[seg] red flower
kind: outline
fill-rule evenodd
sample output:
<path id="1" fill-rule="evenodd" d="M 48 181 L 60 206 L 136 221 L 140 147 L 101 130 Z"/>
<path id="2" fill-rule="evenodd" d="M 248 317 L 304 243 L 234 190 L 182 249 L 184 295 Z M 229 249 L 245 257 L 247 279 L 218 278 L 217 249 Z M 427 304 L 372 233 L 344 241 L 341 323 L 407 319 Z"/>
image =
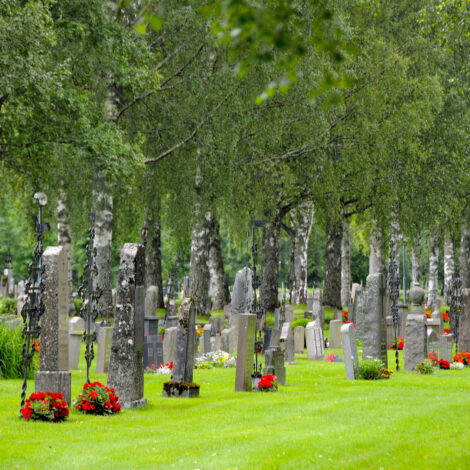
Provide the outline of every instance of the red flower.
<path id="1" fill-rule="evenodd" d="M 443 317 L 444 321 L 450 321 L 448 313 L 443 313 Z"/>
<path id="2" fill-rule="evenodd" d="M 444 328 L 444 332 L 447 334 L 450 334 L 450 329 L 448 328 Z"/>
<path id="3" fill-rule="evenodd" d="M 447 361 L 443 359 L 440 359 L 439 361 L 439 365 L 440 369 L 449 369 L 450 367 L 450 363 Z"/>

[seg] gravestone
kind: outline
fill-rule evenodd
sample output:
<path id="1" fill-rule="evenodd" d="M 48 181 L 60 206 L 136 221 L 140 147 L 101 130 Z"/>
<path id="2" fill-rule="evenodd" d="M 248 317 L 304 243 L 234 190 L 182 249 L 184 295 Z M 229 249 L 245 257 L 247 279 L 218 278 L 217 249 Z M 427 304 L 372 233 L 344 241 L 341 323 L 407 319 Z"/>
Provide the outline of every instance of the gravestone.
<path id="1" fill-rule="evenodd" d="M 212 329 L 212 325 L 208 324 L 207 323 L 204 327 L 201 344 L 201 352 L 202 354 L 206 354 L 212 350 L 211 343 Z"/>
<path id="2" fill-rule="evenodd" d="M 286 305 L 285 308 L 285 322 L 292 323 L 294 320 L 294 309 L 293 305 Z"/>
<path id="3" fill-rule="evenodd" d="M 285 321 L 283 325 L 281 330 L 280 341 L 280 345 L 281 351 L 285 352 L 285 362 L 289 364 L 295 364 L 294 338 L 292 330 L 289 322 Z"/>
<path id="4" fill-rule="evenodd" d="M 284 354 L 278 347 L 273 349 L 268 349 L 265 354 L 265 367 L 263 370 L 263 375 L 269 374 L 277 376 L 277 381 L 279 385 L 285 385 L 286 381 L 286 371 L 284 363 Z"/>
<path id="5" fill-rule="evenodd" d="M 274 327 L 276 328 L 280 328 L 281 324 L 280 321 L 280 308 L 275 308 L 274 311 Z"/>
<path id="6" fill-rule="evenodd" d="M 166 328 L 163 340 L 163 360 L 164 364 L 167 364 L 174 360 L 174 356 L 176 337 L 177 327 L 171 327 L 167 329 Z"/>
<path id="7" fill-rule="evenodd" d="M 356 336 L 360 339 L 362 339 L 364 311 L 365 297 L 362 287 L 356 289 L 354 301 L 354 307 L 353 305 L 356 327 Z"/>
<path id="8" fill-rule="evenodd" d="M 172 374 L 172 382 L 187 383 L 193 383 L 194 356 L 195 340 L 196 334 L 195 329 L 196 313 L 194 300 L 190 297 L 185 297 L 181 304 L 176 337 L 174 364 Z M 197 388 L 197 396 L 199 393 L 199 388 Z"/>
<path id="9" fill-rule="evenodd" d="M 305 330 L 307 349 L 307 356 L 309 360 L 322 360 L 324 357 L 324 340 L 323 333 L 318 321 L 313 321 L 308 323 Z"/>
<path id="10" fill-rule="evenodd" d="M 159 336 L 159 326 L 160 320 L 158 317 L 150 316 L 146 316 L 144 319 L 144 336 Z"/>
<path id="11" fill-rule="evenodd" d="M 302 326 L 296 326 L 294 329 L 294 349 L 295 353 L 303 353 L 304 351 L 305 337 L 305 328 Z"/>
<path id="12" fill-rule="evenodd" d="M 263 341 L 263 355 L 269 347 L 270 345 L 271 338 L 272 328 L 266 327 L 264 328 Z"/>
<path id="13" fill-rule="evenodd" d="M 426 334 L 426 320 L 423 303 L 424 297 L 424 290 L 418 286 L 413 286 L 409 292 L 409 297 L 412 307 L 407 316 L 405 335 L 405 341 L 403 354 L 404 356 L 404 369 L 409 371 L 414 369 L 417 364 L 424 361 L 427 357 L 427 350 L 426 345 L 427 341 Z"/>
<path id="14" fill-rule="evenodd" d="M 271 333 L 270 339 L 269 348 L 278 348 L 280 347 L 280 343 L 281 329 L 279 328 L 272 328 Z"/>
<path id="15" fill-rule="evenodd" d="M 231 304 L 226 304 L 223 308 L 223 320 L 229 320 L 230 318 Z"/>
<path id="16" fill-rule="evenodd" d="M 85 328 L 85 323 L 83 319 L 75 316 L 70 319 L 69 324 L 69 369 L 74 370 L 78 369 L 81 347 L 83 336 L 83 331 Z"/>
<path id="17" fill-rule="evenodd" d="M 470 289 L 464 288 L 462 291 L 462 308 L 459 317 L 459 328 L 458 345 L 460 350 L 470 351 Z"/>
<path id="18" fill-rule="evenodd" d="M 406 321 L 408 313 L 408 305 L 406 304 L 400 304 L 398 305 L 399 311 L 399 335 L 398 333 L 399 338 L 404 338 L 405 336 L 406 325 Z"/>
<path id="19" fill-rule="evenodd" d="M 351 299 L 353 304 L 354 304 L 356 293 L 358 290 L 362 290 L 362 286 L 361 285 L 357 283 L 353 283 L 352 285 L 351 294 Z"/>
<path id="20" fill-rule="evenodd" d="M 159 291 L 157 286 L 148 286 L 145 297 L 145 317 L 155 316 L 158 305 L 158 299 Z"/>
<path id="21" fill-rule="evenodd" d="M 75 316 L 70 319 L 69 324 L 69 330 L 68 328 L 69 333 L 73 333 L 75 331 L 79 331 L 83 333 L 85 329 L 85 322 L 83 318 L 76 316 Z"/>
<path id="22" fill-rule="evenodd" d="M 69 300 L 67 255 L 66 248 L 61 247 L 49 247 L 44 251 L 43 258 L 44 271 L 42 279 L 44 287 L 43 295 L 44 311 L 41 321 L 41 334 L 40 339 L 41 347 L 39 371 L 35 374 L 35 392 L 60 392 L 70 407 L 71 403 L 71 374 L 69 370 L 68 330 L 69 326 L 68 312 Z"/>
<path id="23" fill-rule="evenodd" d="M 366 281 L 367 289 L 367 296 L 364 310 L 362 328 L 363 326 L 363 360 L 370 359 L 380 359 L 385 368 L 388 366 L 387 355 L 386 304 L 386 291 L 385 276 L 379 273 L 369 274 Z"/>
<path id="24" fill-rule="evenodd" d="M 313 296 L 308 296 L 307 299 L 306 307 L 306 311 L 304 313 L 304 318 L 311 318 L 313 311 L 313 300 L 314 302 Z"/>
<path id="25" fill-rule="evenodd" d="M 239 317 L 237 357 L 235 387 L 235 391 L 252 391 L 252 383 L 251 376 L 254 359 L 255 329 L 256 327 L 256 315 L 252 314 L 247 314 L 241 313 Z"/>
<path id="26" fill-rule="evenodd" d="M 329 340 L 328 347 L 332 349 L 335 348 L 341 348 L 341 332 L 342 320 L 331 320 L 329 326 L 330 331 L 329 334 Z"/>
<path id="27" fill-rule="evenodd" d="M 438 359 L 439 357 L 439 337 L 438 335 L 435 331 L 427 329 L 427 349 L 428 357 L 433 352 L 435 357 Z"/>
<path id="28" fill-rule="evenodd" d="M 347 324 L 344 324 L 341 328 L 344 361 L 345 365 L 346 374 L 346 378 L 350 380 L 354 380 L 358 372 L 358 356 L 355 333 L 354 326 L 351 322 Z"/>
<path id="29" fill-rule="evenodd" d="M 173 300 L 169 300 L 168 303 L 166 310 L 165 319 L 165 328 L 167 328 L 176 327 L 177 319 L 177 309 L 176 302 Z"/>
<path id="30" fill-rule="evenodd" d="M 218 335 L 223 329 L 223 318 L 221 317 L 213 317 L 211 316 L 209 320 L 212 330 L 213 335 Z"/>
<path id="31" fill-rule="evenodd" d="M 439 311 L 437 311 L 432 313 L 432 318 L 428 320 L 428 326 L 436 332 L 438 336 L 444 334 L 444 324 L 443 313 Z"/>
<path id="32" fill-rule="evenodd" d="M 252 284 L 252 272 L 250 268 L 246 267 L 237 272 L 232 293 L 231 314 L 236 316 L 242 313 L 251 311 L 254 295 Z"/>
<path id="33" fill-rule="evenodd" d="M 113 327 L 109 326 L 102 326 L 98 329 L 97 336 L 97 345 L 96 368 L 96 374 L 108 373 L 111 354 L 112 341 L 113 333 Z"/>
<path id="34" fill-rule="evenodd" d="M 108 381 L 108 386 L 115 389 L 123 408 L 135 408 L 145 406 L 147 402 L 143 395 L 144 391 L 144 363 L 143 359 L 145 300 L 145 289 L 144 285 L 145 269 L 145 250 L 143 245 L 131 243 L 125 243 L 121 251 L 120 262 L 117 284 L 117 300 L 109 366 Z"/>
<path id="35" fill-rule="evenodd" d="M 163 364 L 163 344 L 161 336 L 157 335 L 145 335 L 144 338 L 144 367 L 158 367 Z"/>
<path id="36" fill-rule="evenodd" d="M 439 359 L 445 360 L 449 362 L 453 362 L 453 340 L 454 338 L 452 334 L 445 334 L 440 336 L 439 337 Z"/>

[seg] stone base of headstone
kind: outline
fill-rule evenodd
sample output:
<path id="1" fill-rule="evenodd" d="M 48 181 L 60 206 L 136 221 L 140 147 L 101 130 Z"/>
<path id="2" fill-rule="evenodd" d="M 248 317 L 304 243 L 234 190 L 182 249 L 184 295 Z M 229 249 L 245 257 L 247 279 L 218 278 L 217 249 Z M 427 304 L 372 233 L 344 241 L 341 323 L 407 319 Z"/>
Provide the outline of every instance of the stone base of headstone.
<path id="1" fill-rule="evenodd" d="M 83 336 L 82 333 L 69 333 L 69 369 L 74 370 L 78 369 L 78 365 L 80 356 L 81 345 Z"/>
<path id="2" fill-rule="evenodd" d="M 335 348 L 339 349 L 342 345 L 341 340 L 341 332 L 342 320 L 331 320 L 329 325 L 330 329 L 329 344 L 329 348 Z"/>
<path id="3" fill-rule="evenodd" d="M 111 352 L 112 339 L 113 331 L 113 327 L 100 327 L 98 330 L 97 341 L 98 345 L 96 359 L 96 373 L 99 374 L 108 372 L 109 365 Z"/>
<path id="4" fill-rule="evenodd" d="M 71 373 L 68 371 L 38 371 L 35 375 L 35 393 L 44 392 L 62 393 L 63 396 L 68 405 L 71 406 Z"/>
<path id="5" fill-rule="evenodd" d="M 122 408 L 127 409 L 134 409 L 143 407 L 147 405 L 147 400 L 145 397 L 140 399 L 131 401 L 127 401 L 121 402 L 119 399 L 119 403 L 120 403 Z"/>
<path id="6" fill-rule="evenodd" d="M 163 384 L 163 397 L 172 397 L 191 398 L 199 396 L 200 388 L 199 384 L 191 383 L 167 382 Z"/>

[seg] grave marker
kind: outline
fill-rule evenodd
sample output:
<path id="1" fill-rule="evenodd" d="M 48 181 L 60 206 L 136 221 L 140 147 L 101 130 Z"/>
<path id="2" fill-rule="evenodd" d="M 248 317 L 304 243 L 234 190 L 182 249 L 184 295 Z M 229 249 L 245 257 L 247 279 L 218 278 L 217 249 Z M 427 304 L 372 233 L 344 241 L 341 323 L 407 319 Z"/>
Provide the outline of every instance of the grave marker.
<path id="1" fill-rule="evenodd" d="M 344 324 L 341 328 L 344 361 L 345 365 L 346 374 L 346 378 L 350 380 L 354 380 L 358 372 L 358 355 L 354 327 L 352 323 Z"/>
<path id="2" fill-rule="evenodd" d="M 330 327 L 330 334 L 328 346 L 330 348 L 341 348 L 341 332 L 342 320 L 331 320 L 329 325 Z"/>
<path id="3" fill-rule="evenodd" d="M 309 360 L 320 360 L 324 358 L 324 342 L 323 333 L 318 321 L 312 321 L 307 324 L 305 332 L 306 336 L 307 352 L 307 356 Z"/>
<path id="4" fill-rule="evenodd" d="M 419 287 L 415 286 L 409 290 L 409 296 L 412 306 L 411 310 L 407 317 L 405 335 L 405 341 L 403 354 L 404 356 L 404 369 L 409 371 L 414 369 L 417 364 L 424 361 L 427 357 L 426 318 L 422 304 L 424 299 L 424 290 Z"/>
<path id="5" fill-rule="evenodd" d="M 239 315 L 238 339 L 237 352 L 236 378 L 235 383 L 235 391 L 252 391 L 252 384 L 251 375 L 253 366 L 254 358 L 255 331 L 256 325 L 256 315 L 243 313 Z"/>

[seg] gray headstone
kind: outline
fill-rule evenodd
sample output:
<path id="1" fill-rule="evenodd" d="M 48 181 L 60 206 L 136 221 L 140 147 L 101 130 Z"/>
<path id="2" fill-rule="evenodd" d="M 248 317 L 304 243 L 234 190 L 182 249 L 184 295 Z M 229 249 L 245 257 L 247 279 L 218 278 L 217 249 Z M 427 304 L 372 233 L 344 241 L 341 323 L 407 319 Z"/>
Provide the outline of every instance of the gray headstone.
<path id="1" fill-rule="evenodd" d="M 83 337 L 83 333 L 71 332 L 69 335 L 69 369 L 74 370 L 78 369 L 81 347 Z"/>
<path id="2" fill-rule="evenodd" d="M 254 294 L 252 286 L 252 270 L 246 267 L 237 272 L 233 289 L 231 307 L 231 314 L 237 314 L 248 312 L 251 310 Z"/>
<path id="3" fill-rule="evenodd" d="M 145 316 L 155 316 L 158 304 L 158 297 L 159 291 L 157 286 L 148 286 L 145 296 Z"/>
<path id="4" fill-rule="evenodd" d="M 408 305 L 406 304 L 398 304 L 399 312 L 400 325 L 398 337 L 400 338 L 404 338 L 405 336 L 406 325 L 406 321 L 408 313 Z"/>
<path id="5" fill-rule="evenodd" d="M 363 330 L 364 312 L 365 296 L 363 292 L 361 286 L 361 289 L 356 289 L 354 304 L 354 314 L 356 322 L 356 335 L 359 339 L 363 339 Z"/>
<path id="6" fill-rule="evenodd" d="M 204 329 L 202 337 L 202 341 L 201 343 L 202 349 L 201 353 L 205 354 L 211 351 L 212 350 L 211 345 L 210 339 L 212 335 L 212 325 L 208 324 L 204 325 Z"/>
<path id="7" fill-rule="evenodd" d="M 235 391 L 252 391 L 252 386 L 251 376 L 254 359 L 255 330 L 256 326 L 256 315 L 252 314 L 239 314 L 239 320 L 237 354 L 236 376 L 235 383 Z"/>
<path id="8" fill-rule="evenodd" d="M 113 387 L 119 397 L 122 408 L 133 408 L 145 406 L 147 402 L 143 395 L 144 383 L 143 340 L 144 331 L 145 297 L 144 279 L 145 275 L 145 250 L 143 245 L 131 243 L 125 243 L 121 251 L 120 264 L 117 285 L 117 300 L 115 316 L 115 324 L 113 333 L 108 378 L 108 386 Z"/>
<path id="9" fill-rule="evenodd" d="M 305 337 L 305 328 L 302 326 L 296 326 L 294 329 L 294 349 L 295 353 L 303 353 L 304 351 Z"/>
<path id="10" fill-rule="evenodd" d="M 313 322 L 308 323 L 305 332 L 306 336 L 307 352 L 307 356 L 309 360 L 320 360 L 324 358 L 324 342 L 323 333 L 318 321 Z"/>
<path id="11" fill-rule="evenodd" d="M 96 368 L 96 373 L 100 374 L 108 372 L 110 360 L 112 343 L 113 327 L 102 326 L 98 329 L 97 338 L 97 345 Z"/>
<path id="12" fill-rule="evenodd" d="M 449 335 L 444 334 L 444 335 L 439 336 L 439 359 L 443 359 L 449 362 L 453 362 L 453 338 L 454 338 L 452 334 L 447 334 Z"/>
<path id="13" fill-rule="evenodd" d="M 284 353 L 278 348 L 274 349 L 268 349 L 265 354 L 265 367 L 263 370 L 263 374 L 271 374 L 276 376 L 278 384 L 285 385 L 286 381 L 286 371 L 284 363 Z"/>
<path id="14" fill-rule="evenodd" d="M 223 329 L 223 318 L 221 317 L 210 317 L 209 321 L 211 325 L 212 329 L 212 334 L 216 335 L 220 333 Z"/>
<path id="15" fill-rule="evenodd" d="M 341 327 L 342 342 L 343 346 L 343 351 L 346 374 L 347 379 L 354 380 L 356 376 L 358 369 L 358 355 L 355 334 L 354 325 L 351 323 L 345 324 Z"/>
<path id="16" fill-rule="evenodd" d="M 159 327 L 160 319 L 156 317 L 147 317 L 147 315 L 144 319 L 144 336 L 158 336 L 159 334 Z"/>
<path id="17" fill-rule="evenodd" d="M 280 328 L 280 310 L 279 308 L 275 308 L 274 311 L 274 327 L 276 328 Z"/>
<path id="18" fill-rule="evenodd" d="M 271 333 L 270 339 L 269 348 L 278 348 L 280 347 L 280 343 L 281 329 L 279 328 L 272 328 Z"/>
<path id="19" fill-rule="evenodd" d="M 290 364 L 294 364 L 295 362 L 294 339 L 292 329 L 289 322 L 285 321 L 282 327 L 280 338 L 280 346 L 281 350 L 285 353 L 285 362 Z"/>
<path id="20" fill-rule="evenodd" d="M 464 288 L 462 291 L 462 308 L 461 312 L 459 316 L 459 330 L 458 345 L 460 350 L 470 351 L 470 289 Z"/>
<path id="21" fill-rule="evenodd" d="M 69 322 L 68 317 L 69 294 L 68 285 L 67 252 L 63 247 L 48 247 L 43 254 L 44 272 L 43 277 L 44 289 L 43 300 L 45 309 L 41 321 L 41 342 L 40 369 L 35 376 L 35 392 L 61 392 L 67 404 L 71 405 L 71 375 L 68 371 L 69 365 L 68 327 Z"/>
<path id="22" fill-rule="evenodd" d="M 386 368 L 388 364 L 387 355 L 386 318 L 386 290 L 385 277 L 383 274 L 375 273 L 367 276 L 367 295 L 362 324 L 363 330 L 363 360 L 372 358 L 381 360 Z"/>
<path id="23" fill-rule="evenodd" d="M 341 332 L 342 320 L 331 320 L 329 326 L 329 340 L 328 347 L 333 349 L 337 349 L 341 348 L 342 343 L 341 342 Z"/>
<path id="24" fill-rule="evenodd" d="M 144 367 L 158 367 L 163 364 L 163 344 L 161 336 L 155 335 L 145 335 L 144 338 Z"/>
<path id="25" fill-rule="evenodd" d="M 428 326 L 436 332 L 438 336 L 444 334 L 444 324 L 443 313 L 439 311 L 432 313 L 432 318 L 428 320 Z"/>
<path id="26" fill-rule="evenodd" d="M 313 296 L 308 296 L 307 299 L 306 309 L 308 312 L 312 312 L 313 308 L 313 300 L 314 300 Z"/>
<path id="27" fill-rule="evenodd" d="M 427 351 L 428 357 L 433 352 L 435 357 L 437 358 L 436 361 L 439 357 L 439 337 L 437 333 L 435 331 L 428 329 L 427 332 Z"/>
<path id="28" fill-rule="evenodd" d="M 404 350 L 404 369 L 409 371 L 414 369 L 417 364 L 424 361 L 427 357 L 426 319 L 424 312 L 424 306 L 422 306 L 424 298 L 424 290 L 415 286 L 410 289 L 409 295 L 412 306 L 411 310 L 407 316 Z"/>
<path id="29" fill-rule="evenodd" d="M 196 312 L 194 301 L 191 297 L 185 297 L 181 303 L 176 338 L 174 364 L 172 377 L 172 381 L 189 383 L 193 382 L 194 354 L 196 330 L 195 332 Z"/>
<path id="30" fill-rule="evenodd" d="M 165 328 L 165 332 L 163 342 L 163 360 L 165 364 L 167 364 L 174 360 L 174 354 L 175 348 L 177 327 L 171 327 L 166 329 Z"/>
<path id="31" fill-rule="evenodd" d="M 73 333 L 75 331 L 83 332 L 85 329 L 85 322 L 82 317 L 75 316 L 70 319 L 69 323 L 69 327 L 68 329 L 69 333 Z"/>
<path id="32" fill-rule="evenodd" d="M 354 304 L 355 298 L 356 293 L 358 289 L 362 290 L 362 286 L 361 285 L 357 283 L 353 283 L 352 285 L 351 294 L 352 303 Z M 351 319 L 350 321 L 352 321 Z"/>
<path id="33" fill-rule="evenodd" d="M 223 319 L 225 320 L 229 320 L 230 318 L 231 304 L 226 304 L 223 309 Z"/>
<path id="34" fill-rule="evenodd" d="M 293 305 L 286 305 L 285 308 L 285 322 L 292 323 L 294 320 L 294 309 Z"/>

